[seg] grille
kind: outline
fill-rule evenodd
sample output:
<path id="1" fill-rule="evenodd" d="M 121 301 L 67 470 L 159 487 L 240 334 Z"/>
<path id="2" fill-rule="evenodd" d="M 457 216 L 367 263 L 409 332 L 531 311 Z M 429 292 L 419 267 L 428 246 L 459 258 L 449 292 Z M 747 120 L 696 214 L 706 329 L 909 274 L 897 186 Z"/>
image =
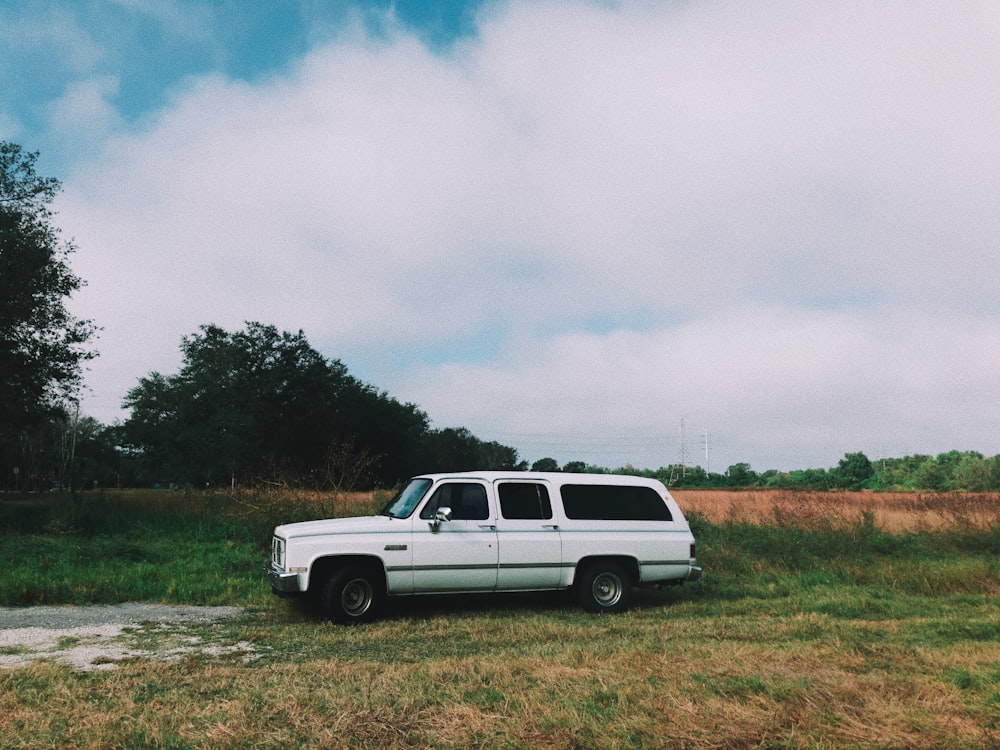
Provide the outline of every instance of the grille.
<path id="1" fill-rule="evenodd" d="M 284 566 L 285 554 L 285 541 L 279 537 L 275 536 L 272 540 L 272 562 L 276 567 L 283 568 Z"/>

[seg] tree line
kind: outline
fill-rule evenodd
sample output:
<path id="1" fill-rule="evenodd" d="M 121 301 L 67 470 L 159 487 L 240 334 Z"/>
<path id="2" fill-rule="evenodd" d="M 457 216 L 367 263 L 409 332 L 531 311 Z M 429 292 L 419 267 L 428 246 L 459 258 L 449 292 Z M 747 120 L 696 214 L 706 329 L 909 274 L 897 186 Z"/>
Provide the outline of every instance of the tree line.
<path id="1" fill-rule="evenodd" d="M 131 415 L 116 430 L 117 441 L 123 450 L 131 481 L 142 484 L 170 482 L 198 486 L 273 484 L 318 487 L 391 486 L 419 472 L 437 469 L 516 468 L 519 462 L 515 449 L 479 439 L 463 428 L 430 429 L 428 415 L 412 403 L 404 403 L 351 376 L 342 362 L 325 358 L 309 345 L 303 333 L 279 332 L 274 326 L 251 322 L 241 331 L 229 332 L 210 324 L 182 340 L 183 365 L 176 375 L 149 374 L 123 400 Z"/>
<path id="2" fill-rule="evenodd" d="M 403 403 L 350 375 L 343 363 L 325 358 L 310 347 L 303 333 L 280 332 L 274 326 L 249 322 L 242 331 L 229 332 L 210 324 L 182 340 L 183 365 L 176 374 L 149 373 L 122 400 L 130 416 L 113 426 L 56 409 L 38 426 L 31 450 L 11 451 L 21 467 L 19 489 L 118 487 L 223 487 L 272 486 L 349 489 L 392 486 L 418 472 L 441 470 L 526 468 L 514 448 L 479 439 L 465 428 L 431 429 L 428 416 L 414 404 Z M 7 467 L 4 489 L 13 488 Z"/>
<path id="3" fill-rule="evenodd" d="M 77 319 L 66 310 L 66 300 L 85 283 L 68 266 L 74 245 L 61 239 L 50 205 L 60 188 L 59 181 L 36 174 L 37 153 L 25 152 L 16 144 L 0 141 L 0 490 L 78 489 L 96 487 L 223 487 L 271 485 L 322 488 L 390 487 L 417 472 L 529 468 L 513 447 L 479 439 L 464 427 L 432 429 L 427 413 L 353 377 L 341 361 L 325 357 L 311 347 L 302 331 L 291 333 L 257 322 L 248 322 L 243 330 L 227 331 L 211 323 L 181 340 L 183 363 L 177 374 L 149 373 L 123 397 L 129 417 L 110 426 L 79 413 L 83 363 L 98 355 L 91 345 L 98 329 L 93 321 Z M 576 461 L 561 466 L 546 457 L 529 466 L 535 470 L 633 473 L 656 477 L 673 487 L 738 487 L 960 490 L 1000 490 L 1000 458 L 955 451 L 935 457 L 917 456 L 871 462 L 863 453 L 850 453 L 833 469 L 757 473 L 746 463 L 734 464 L 723 475 L 678 465 L 651 470 L 628 466 L 610 470 Z"/>
<path id="4" fill-rule="evenodd" d="M 713 489 L 745 489 L 752 488 L 798 490 L 813 490 L 967 492 L 1000 492 L 1000 456 L 987 457 L 977 451 L 951 451 L 935 455 L 919 454 L 902 457 L 871 460 L 862 452 L 847 453 L 835 467 L 784 471 L 772 469 L 757 473 L 748 463 L 735 463 L 723 473 L 706 472 L 702 467 L 676 464 L 652 470 L 627 466 L 612 470 L 579 462 L 571 462 L 560 468 L 553 458 L 545 458 L 535 462 L 531 468 L 535 470 L 627 473 L 656 478 L 671 487 Z"/>

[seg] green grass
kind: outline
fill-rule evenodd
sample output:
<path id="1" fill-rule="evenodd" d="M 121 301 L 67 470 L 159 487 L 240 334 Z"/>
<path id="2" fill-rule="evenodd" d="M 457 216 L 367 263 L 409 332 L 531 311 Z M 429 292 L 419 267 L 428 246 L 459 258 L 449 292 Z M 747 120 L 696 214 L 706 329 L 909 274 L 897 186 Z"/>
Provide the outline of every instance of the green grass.
<path id="1" fill-rule="evenodd" d="M 270 599 L 260 575 L 267 559 L 271 531 L 276 523 L 337 513 L 337 502 L 306 503 L 284 496 L 148 492 L 0 499 L 0 552 L 7 565 L 0 583 L 0 605 L 158 601 L 170 603 L 262 605 Z M 918 601 L 917 609 L 927 607 L 927 599 L 962 595 L 991 597 L 1000 593 L 1000 528 L 978 533 L 938 532 L 891 534 L 881 531 L 868 515 L 852 526 L 807 528 L 792 525 L 710 524 L 696 517 L 691 520 L 707 575 L 698 586 L 682 589 L 679 599 L 696 601 L 709 612 L 732 601 L 742 608 L 778 599 L 786 610 L 828 612 L 849 616 L 878 616 Z"/>
<path id="2" fill-rule="evenodd" d="M 264 565 L 262 531 L 249 529 L 234 503 L 224 498 L 203 498 L 123 495 L 119 496 L 95 495 L 72 498 L 40 499 L 0 504 L 0 551 L 8 567 L 0 581 L 0 605 L 111 603 L 125 601 L 158 601 L 172 603 L 219 604 L 235 601 L 245 605 L 263 601 L 258 573 Z"/>
<path id="3" fill-rule="evenodd" d="M 254 659 L 194 651 L 178 662 L 131 659 L 110 672 L 78 673 L 52 662 L 0 671 L 0 747 L 463 747 L 552 748 L 848 747 L 1000 747 L 1000 621 L 997 531 L 887 534 L 866 518 L 849 527 L 694 523 L 705 578 L 692 586 L 639 593 L 634 609 L 618 617 L 585 615 L 568 595 L 438 597 L 394 601 L 382 620 L 362 628 L 332 627 L 310 604 L 272 598 L 263 579 L 271 525 L 315 513 L 316 505 L 283 498 L 111 493 L 72 500 L 0 501 L 0 552 L 9 565 L 0 581 L 0 603 L 151 601 L 243 605 L 249 612 L 243 619 L 193 629 L 214 645 L 252 644 Z M 175 635 L 138 630 L 135 637 L 153 643 Z"/>

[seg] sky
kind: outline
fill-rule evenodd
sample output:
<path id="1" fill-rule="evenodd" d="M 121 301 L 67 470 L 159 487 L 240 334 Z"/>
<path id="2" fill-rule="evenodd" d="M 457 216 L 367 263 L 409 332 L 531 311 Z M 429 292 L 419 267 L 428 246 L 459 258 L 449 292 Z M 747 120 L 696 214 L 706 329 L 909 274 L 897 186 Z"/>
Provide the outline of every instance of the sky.
<path id="1" fill-rule="evenodd" d="M 1000 455 L 1000 12 L 995 2 L 641 0 L 427 1 L 5 0 L 0 6 L 0 138 L 39 152 L 38 171 L 62 181 L 55 222 L 76 247 L 71 267 L 88 285 L 72 298 L 70 310 L 102 327 L 81 410 L 107 424 L 123 417 L 122 396 L 149 372 L 177 373 L 181 339 L 209 323 L 234 331 L 253 320 L 305 335 L 313 347 L 360 379 L 426 411 L 434 428 L 466 427 L 479 438 L 515 447 L 522 459 L 655 468 L 681 462 L 720 472 L 741 461 L 760 471 L 831 467 L 851 451 L 876 459 L 965 449 Z"/>

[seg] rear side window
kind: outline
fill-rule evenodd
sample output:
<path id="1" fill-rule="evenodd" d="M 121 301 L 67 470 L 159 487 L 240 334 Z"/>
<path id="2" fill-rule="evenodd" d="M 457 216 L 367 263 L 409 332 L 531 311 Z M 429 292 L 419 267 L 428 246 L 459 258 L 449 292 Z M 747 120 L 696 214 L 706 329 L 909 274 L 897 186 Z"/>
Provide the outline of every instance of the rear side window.
<path id="1" fill-rule="evenodd" d="M 502 517 L 506 519 L 552 519 L 552 512 L 548 491 L 545 485 L 530 483 L 503 483 L 498 486 L 499 505 Z"/>
<path id="2" fill-rule="evenodd" d="M 590 520 L 631 520 L 672 521 L 670 510 L 663 499 L 653 488 L 642 486 L 601 485 L 570 485 L 562 485 L 561 494 L 566 515 L 569 519 Z"/>

